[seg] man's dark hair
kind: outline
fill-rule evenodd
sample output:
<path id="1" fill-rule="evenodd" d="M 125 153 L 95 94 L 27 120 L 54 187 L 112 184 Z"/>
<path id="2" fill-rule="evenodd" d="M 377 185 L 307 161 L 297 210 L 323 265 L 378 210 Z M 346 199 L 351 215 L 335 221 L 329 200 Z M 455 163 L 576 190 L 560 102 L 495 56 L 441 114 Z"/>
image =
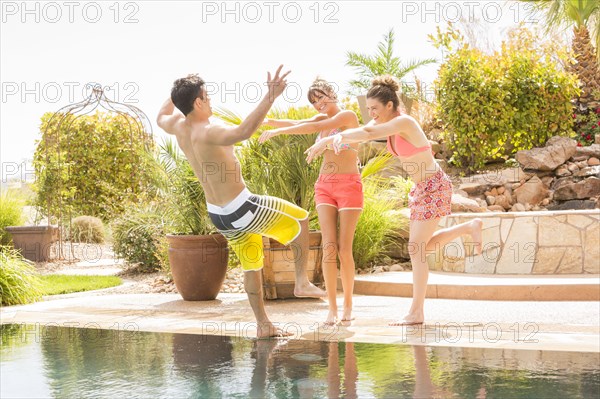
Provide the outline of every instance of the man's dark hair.
<path id="1" fill-rule="evenodd" d="M 175 106 L 186 116 L 193 110 L 193 104 L 196 98 L 204 99 L 204 93 L 203 86 L 205 82 L 196 74 L 191 74 L 186 77 L 178 79 L 174 82 L 171 94 L 171 98 Z"/>

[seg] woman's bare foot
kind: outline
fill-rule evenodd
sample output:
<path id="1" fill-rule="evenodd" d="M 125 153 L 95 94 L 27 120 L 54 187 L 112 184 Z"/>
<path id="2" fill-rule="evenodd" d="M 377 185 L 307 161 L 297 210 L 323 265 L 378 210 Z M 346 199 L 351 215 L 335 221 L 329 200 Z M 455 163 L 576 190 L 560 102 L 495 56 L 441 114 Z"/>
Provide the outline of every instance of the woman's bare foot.
<path id="1" fill-rule="evenodd" d="M 400 326 L 419 325 L 424 323 L 424 318 L 423 314 L 415 314 L 417 315 L 407 314 L 403 319 L 389 323 L 389 326 Z"/>
<path id="2" fill-rule="evenodd" d="M 313 283 L 308 282 L 307 284 L 301 285 L 296 285 L 294 289 L 294 294 L 296 297 L 303 298 L 303 297 L 320 298 L 324 297 L 328 294 L 323 290 L 317 287 Z"/>
<path id="3" fill-rule="evenodd" d="M 479 256 L 482 252 L 482 226 L 483 224 L 481 218 L 475 218 L 471 223 L 471 227 L 472 229 L 471 234 L 474 244 L 474 254 Z"/>
<path id="4" fill-rule="evenodd" d="M 351 321 L 355 319 L 352 315 L 352 309 L 351 307 L 349 308 L 344 308 L 343 316 L 341 320 L 342 321 L 347 322 Z"/>
<path id="5" fill-rule="evenodd" d="M 325 325 L 330 326 L 334 325 L 338 322 L 337 311 L 330 310 L 328 313 L 328 315 L 325 322 L 324 323 Z"/>
<path id="6" fill-rule="evenodd" d="M 257 323 L 257 339 L 274 338 L 278 338 L 287 337 L 293 335 L 293 332 L 284 331 L 279 328 L 275 326 L 271 322 L 267 322 L 263 323 Z"/>

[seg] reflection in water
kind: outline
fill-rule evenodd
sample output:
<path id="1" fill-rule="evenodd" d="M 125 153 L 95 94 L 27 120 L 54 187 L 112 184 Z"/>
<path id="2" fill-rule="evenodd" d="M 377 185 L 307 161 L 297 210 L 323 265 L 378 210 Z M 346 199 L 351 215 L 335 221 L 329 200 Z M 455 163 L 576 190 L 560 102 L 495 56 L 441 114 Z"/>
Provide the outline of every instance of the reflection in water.
<path id="1" fill-rule="evenodd" d="M 597 353 L 576 353 L 398 345 L 366 344 L 346 342 L 319 342 L 304 340 L 251 340 L 227 337 L 186 334 L 162 334 L 103 330 L 50 327 L 33 334 L 30 326 L 2 325 L 0 329 L 2 341 L 0 352 L 0 397 L 115 397 L 134 396 L 139 397 L 282 398 L 362 398 L 445 398 L 449 397 L 502 398 L 559 397 L 598 397 L 600 393 L 600 360 Z"/>

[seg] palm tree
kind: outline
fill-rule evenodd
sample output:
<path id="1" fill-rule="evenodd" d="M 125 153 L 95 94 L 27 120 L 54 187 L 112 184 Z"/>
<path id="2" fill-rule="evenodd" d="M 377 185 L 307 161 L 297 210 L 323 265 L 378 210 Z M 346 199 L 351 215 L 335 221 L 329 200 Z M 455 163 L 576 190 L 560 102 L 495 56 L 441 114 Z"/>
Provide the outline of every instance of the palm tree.
<path id="1" fill-rule="evenodd" d="M 404 76 L 422 66 L 437 62 L 436 59 L 430 58 L 422 60 L 411 60 L 405 64 L 401 63 L 401 59 L 393 55 L 394 37 L 394 32 L 392 28 L 384 36 L 384 40 L 378 43 L 377 52 L 375 55 L 371 55 L 361 54 L 350 51 L 346 52 L 347 60 L 346 65 L 354 67 L 358 74 L 358 78 L 349 82 L 354 91 L 349 94 L 353 95 L 362 94 L 371 86 L 372 79 L 380 75 L 389 74 L 401 81 Z M 403 84 L 403 91 L 413 92 L 415 88 L 409 88 L 408 85 Z"/>
<path id="2" fill-rule="evenodd" d="M 547 20 L 547 32 L 557 28 L 563 28 L 573 27 L 573 36 L 572 47 L 576 61 L 570 68 L 580 79 L 582 92 L 578 102 L 585 104 L 593 100 L 600 101 L 600 70 L 599 66 L 600 56 L 600 2 L 596 0 L 522 0 L 532 4 L 534 13 L 543 13 Z"/>

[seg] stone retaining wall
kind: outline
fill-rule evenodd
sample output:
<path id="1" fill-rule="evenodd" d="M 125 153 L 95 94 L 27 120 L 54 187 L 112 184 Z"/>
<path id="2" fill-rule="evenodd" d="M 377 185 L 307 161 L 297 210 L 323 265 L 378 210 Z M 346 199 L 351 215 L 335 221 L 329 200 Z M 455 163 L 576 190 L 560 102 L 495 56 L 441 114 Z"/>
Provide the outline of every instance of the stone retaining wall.
<path id="1" fill-rule="evenodd" d="M 483 274 L 600 274 L 600 210 L 595 210 L 489 213 L 471 213 L 453 214 L 440 221 L 440 228 L 450 227 L 478 217 L 483 220 L 483 254 L 479 256 L 471 256 L 473 247 L 469 245 L 470 236 L 460 237 L 428 257 L 429 270 Z"/>

